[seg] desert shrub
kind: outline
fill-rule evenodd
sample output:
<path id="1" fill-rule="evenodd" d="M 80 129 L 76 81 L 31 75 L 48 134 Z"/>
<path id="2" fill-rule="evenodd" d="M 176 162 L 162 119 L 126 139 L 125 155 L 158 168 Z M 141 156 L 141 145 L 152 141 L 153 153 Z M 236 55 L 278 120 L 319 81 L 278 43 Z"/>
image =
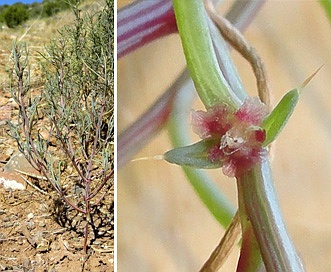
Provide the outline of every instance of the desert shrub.
<path id="1" fill-rule="evenodd" d="M 19 3 L 9 6 L 4 10 L 3 17 L 6 24 L 9 28 L 13 28 L 21 24 L 29 18 L 28 12 L 26 6 L 21 3 Z"/>
<path id="2" fill-rule="evenodd" d="M 42 14 L 44 17 L 48 17 L 52 16 L 60 11 L 70 8 L 71 5 L 77 4 L 78 1 L 76 0 L 70 0 L 66 1 L 62 0 L 45 0 L 43 3 L 43 10 Z"/>
<path id="3" fill-rule="evenodd" d="M 27 5 L 28 7 L 29 18 L 36 18 L 42 14 L 43 8 L 43 7 L 42 3 L 36 2 L 33 3 L 29 5 Z"/>
<path id="4" fill-rule="evenodd" d="M 4 14 L 4 12 L 8 6 L 9 5 L 2 5 L 4 6 L 0 6 L 0 23 L 5 23 Z"/>
<path id="5" fill-rule="evenodd" d="M 95 238 L 97 234 L 96 220 L 93 213 L 109 193 L 113 185 L 113 126 L 114 122 L 113 107 L 114 98 L 113 63 L 114 59 L 113 48 L 113 31 L 114 25 L 113 0 L 108 0 L 102 10 L 98 10 L 83 16 L 78 9 L 74 9 L 76 19 L 74 24 L 59 31 L 59 37 L 51 42 L 43 56 L 45 60 L 43 64 L 45 75 L 45 86 L 40 95 L 33 97 L 29 96 L 30 87 L 29 83 L 28 58 L 28 51 L 24 44 L 14 46 L 13 52 L 14 70 L 17 86 L 12 88 L 12 95 L 19 107 L 19 113 L 18 126 L 10 123 L 11 135 L 16 139 L 19 149 L 33 166 L 46 178 L 47 182 L 57 193 L 64 204 L 80 214 L 86 223 L 84 232 L 85 239 L 84 248 L 86 252 L 89 226 L 93 229 Z M 77 187 L 83 188 L 84 193 L 72 196 Z M 111 216 L 102 223 L 111 226 Z"/>

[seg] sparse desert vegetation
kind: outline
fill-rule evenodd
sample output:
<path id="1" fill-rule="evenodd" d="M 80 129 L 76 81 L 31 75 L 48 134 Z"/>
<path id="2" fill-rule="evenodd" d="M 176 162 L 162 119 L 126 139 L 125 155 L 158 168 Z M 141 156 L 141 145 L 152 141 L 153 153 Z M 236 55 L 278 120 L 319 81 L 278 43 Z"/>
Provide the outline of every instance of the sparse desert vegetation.
<path id="1" fill-rule="evenodd" d="M 114 206 L 113 167 L 113 102 L 113 27 L 113 0 L 105 1 L 85 1 L 73 9 L 58 12 L 50 17 L 43 17 L 27 20 L 24 25 L 0 30 L 0 134 L 0 146 L 1 180 L 14 180 L 24 185 L 25 190 L 14 190 L 0 185 L 0 241 L 2 249 L 0 256 L 0 266 L 1 270 L 34 271 L 113 271 Z"/>

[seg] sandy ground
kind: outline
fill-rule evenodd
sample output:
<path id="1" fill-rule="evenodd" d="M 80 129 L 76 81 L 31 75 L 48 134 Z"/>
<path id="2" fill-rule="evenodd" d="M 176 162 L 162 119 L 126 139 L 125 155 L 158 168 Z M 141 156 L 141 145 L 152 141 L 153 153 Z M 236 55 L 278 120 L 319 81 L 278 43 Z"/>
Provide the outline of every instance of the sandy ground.
<path id="1" fill-rule="evenodd" d="M 294 115 L 274 146 L 272 164 L 274 179 L 284 217 L 291 236 L 305 264 L 307 271 L 331 272 L 331 201 L 330 197 L 331 189 L 330 177 L 331 165 L 331 96 L 330 92 L 331 72 L 331 38 L 330 25 L 317 1 L 268 1 L 245 34 L 251 43 L 261 55 L 268 71 L 273 92 L 274 104 L 289 90 L 298 86 L 323 63 L 323 68 L 305 90 Z M 180 168 L 161 161 L 150 160 L 130 163 L 118 172 L 118 271 L 197 271 L 209 255 L 224 232 L 199 200 L 186 180 Z M 120 131 L 126 127 L 146 109 L 150 103 L 160 95 L 173 80 L 185 64 L 178 35 L 173 35 L 156 42 L 122 59 L 118 67 L 118 126 Z M 163 153 L 171 147 L 166 130 L 165 130 L 135 157 L 151 156 Z M 233 54 L 246 87 L 253 96 L 256 92 L 255 79 L 249 67 L 238 55 Z M 235 181 L 224 178 L 218 169 L 209 172 L 235 205 L 236 196 Z M 238 256 L 237 248 L 232 254 L 221 271 L 234 271 Z"/>

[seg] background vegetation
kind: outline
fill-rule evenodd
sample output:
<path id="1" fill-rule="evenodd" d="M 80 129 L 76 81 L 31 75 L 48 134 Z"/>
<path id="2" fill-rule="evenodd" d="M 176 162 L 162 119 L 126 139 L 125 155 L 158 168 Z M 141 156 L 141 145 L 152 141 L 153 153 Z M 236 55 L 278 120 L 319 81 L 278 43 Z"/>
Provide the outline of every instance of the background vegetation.
<path id="1" fill-rule="evenodd" d="M 54 15 L 60 11 L 68 9 L 72 5 L 77 3 L 77 0 L 70 0 L 66 1 L 60 0 L 45 0 L 40 3 L 36 2 L 29 4 L 16 3 L 12 5 L 0 5 L 0 26 L 5 25 L 10 28 L 14 28 L 19 25 L 30 19 L 36 18 L 40 16 L 43 17 L 49 17 Z"/>

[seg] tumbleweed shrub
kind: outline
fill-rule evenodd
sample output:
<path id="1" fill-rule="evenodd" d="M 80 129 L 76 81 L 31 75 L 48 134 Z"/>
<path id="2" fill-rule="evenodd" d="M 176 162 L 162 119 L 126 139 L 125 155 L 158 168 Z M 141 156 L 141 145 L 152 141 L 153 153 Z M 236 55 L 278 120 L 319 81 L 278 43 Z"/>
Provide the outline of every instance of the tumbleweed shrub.
<path id="1" fill-rule="evenodd" d="M 74 23 L 59 30 L 59 36 L 47 46 L 45 52 L 41 53 L 44 60 L 42 64 L 45 78 L 45 84 L 39 95 L 32 96 L 30 90 L 30 78 L 27 46 L 23 44 L 13 44 L 14 77 L 11 90 L 13 98 L 18 105 L 19 109 L 18 125 L 10 124 L 12 136 L 16 139 L 19 149 L 33 166 L 45 177 L 47 185 L 58 193 L 59 199 L 55 202 L 57 206 L 62 205 L 73 213 L 82 215 L 85 226 L 83 232 L 85 237 L 84 250 L 86 249 L 89 226 L 91 226 L 94 233 L 94 239 L 98 234 L 98 228 L 100 224 L 113 225 L 113 214 L 97 221 L 93 217 L 102 204 L 106 204 L 106 210 L 111 212 L 113 208 L 113 155 L 114 125 L 113 104 L 114 100 L 113 31 L 113 1 L 107 0 L 103 8 L 90 11 L 83 14 L 77 5 L 72 7 L 75 18 Z M 61 208 L 61 213 L 56 214 L 57 220 L 63 225 L 71 222 L 67 214 Z"/>

